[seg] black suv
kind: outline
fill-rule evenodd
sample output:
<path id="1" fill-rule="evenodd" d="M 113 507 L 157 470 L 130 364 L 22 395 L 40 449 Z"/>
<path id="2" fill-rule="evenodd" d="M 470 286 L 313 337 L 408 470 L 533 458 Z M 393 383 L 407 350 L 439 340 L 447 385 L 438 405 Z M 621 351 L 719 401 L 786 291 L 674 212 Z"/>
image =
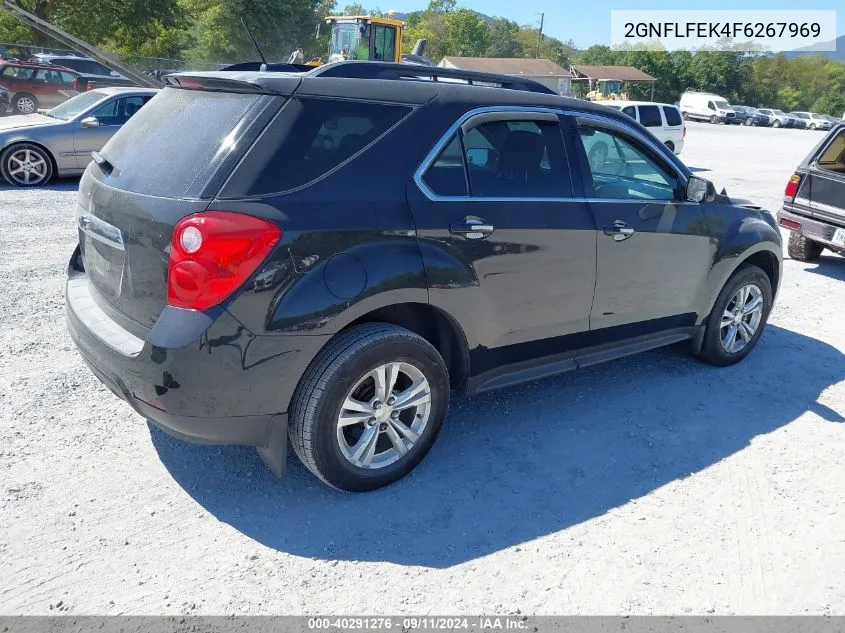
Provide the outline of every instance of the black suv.
<path id="1" fill-rule="evenodd" d="M 709 363 L 726 366 L 744 358 L 759 341 L 781 276 L 781 237 L 771 215 L 758 208 L 740 206 L 689 171 L 668 149 L 628 116 L 600 105 L 561 97 L 529 80 L 420 66 L 344 61 L 305 73 L 221 72 L 176 75 L 95 157 L 79 185 L 79 246 L 71 258 L 66 292 L 68 329 L 95 375 L 141 414 L 179 437 L 198 442 L 253 444 L 272 471 L 282 474 L 288 436 L 301 461 L 324 482 L 345 490 L 371 490 L 408 474 L 430 449 L 444 422 L 451 393 L 472 394 L 586 366 L 684 340 Z"/>
<path id="2" fill-rule="evenodd" d="M 787 248 L 790 258 L 802 261 L 812 261 L 818 259 L 825 248 L 845 255 L 845 124 L 835 125 L 824 139 L 804 159 L 788 182 L 784 193 L 783 208 L 778 214 L 778 221 L 781 226 L 791 231 Z"/>

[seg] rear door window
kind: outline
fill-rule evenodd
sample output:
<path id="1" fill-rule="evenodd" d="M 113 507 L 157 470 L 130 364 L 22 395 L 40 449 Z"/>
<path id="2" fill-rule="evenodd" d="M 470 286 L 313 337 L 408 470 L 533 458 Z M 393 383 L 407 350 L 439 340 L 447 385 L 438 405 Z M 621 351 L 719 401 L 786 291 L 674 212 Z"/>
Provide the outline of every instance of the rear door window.
<path id="1" fill-rule="evenodd" d="M 638 106 L 640 123 L 646 127 L 661 127 L 663 124 L 659 108 L 655 105 L 647 105 L 643 106 Z"/>
<path id="2" fill-rule="evenodd" d="M 622 112 L 627 115 L 636 120 L 636 108 L 633 106 L 627 106 L 623 108 L 622 107 Z"/>
<path id="3" fill-rule="evenodd" d="M 471 129 L 464 138 L 464 150 L 472 197 L 539 198 L 558 198 L 571 196 L 571 186 L 568 167 L 559 124 L 555 122 L 539 120 L 501 120 L 485 122 Z"/>
<path id="4" fill-rule="evenodd" d="M 235 142 L 236 128 L 263 95 L 181 89 L 166 87 L 135 114 L 112 138 L 99 153 L 115 167 L 108 181 L 110 185 L 124 190 L 164 197 L 181 197 L 206 184 L 222 160 L 234 152 L 245 152 L 245 147 Z"/>
<path id="5" fill-rule="evenodd" d="M 303 98 L 288 102 L 275 125 L 284 126 L 287 133 L 270 158 L 265 162 L 262 170 L 256 174 L 247 189 L 247 195 L 257 195 L 285 191 L 305 185 L 327 174 L 364 149 L 389 130 L 410 112 L 411 108 L 403 106 L 330 99 L 313 99 Z M 245 178 L 249 175 L 240 174 Z"/>
<path id="6" fill-rule="evenodd" d="M 663 106 L 662 108 L 665 116 L 667 125 L 670 126 L 681 126 L 683 122 L 682 116 L 677 108 L 672 106 Z"/>

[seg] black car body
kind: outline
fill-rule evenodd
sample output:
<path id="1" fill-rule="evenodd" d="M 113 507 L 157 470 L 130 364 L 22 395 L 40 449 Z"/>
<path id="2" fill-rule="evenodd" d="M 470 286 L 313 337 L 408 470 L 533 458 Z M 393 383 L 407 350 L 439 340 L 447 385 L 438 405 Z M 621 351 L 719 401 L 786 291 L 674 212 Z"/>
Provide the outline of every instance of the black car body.
<path id="1" fill-rule="evenodd" d="M 631 117 L 597 104 L 563 98 L 530 81 L 479 73 L 369 62 L 330 64 L 308 73 L 202 73 L 178 75 L 101 150 L 79 184 L 79 246 L 71 259 L 67 287 L 67 325 L 83 357 L 101 380 L 139 412 L 177 436 L 199 442 L 253 444 L 273 471 L 282 472 L 288 429 L 296 452 L 313 472 L 334 486 L 352 490 L 377 488 L 407 473 L 428 450 L 444 417 L 450 391 L 469 395 L 685 340 L 716 365 L 739 361 L 756 343 L 780 280 L 781 236 L 768 212 L 736 204 L 700 179 Z M 399 457 L 381 468 L 349 466 L 338 455 L 371 437 L 375 443 L 357 458 L 381 456 L 367 425 L 389 435 Z M 734 285 L 754 278 L 757 334 L 720 321 L 725 310 L 741 311 Z M 405 360 L 381 364 L 353 385 L 358 365 L 379 357 L 388 350 Z M 712 342 L 731 329 L 749 343 L 739 352 Z M 408 420 L 403 405 L 424 382 L 429 390 Z M 181 168 L 159 158 L 168 149 L 189 157 Z M 422 407 L 431 424 L 416 430 Z M 234 244 L 241 249 L 236 256 L 220 254 Z"/>
<path id="2" fill-rule="evenodd" d="M 787 184 L 782 210 L 777 214 L 779 225 L 791 231 L 788 247 L 790 257 L 803 261 L 817 260 L 825 247 L 845 255 L 845 123 L 839 123 L 833 127 L 825 137 L 800 164 Z"/>
<path id="3" fill-rule="evenodd" d="M 729 123 L 740 124 L 748 126 L 768 126 L 772 123 L 770 117 L 757 111 L 753 108 L 746 106 L 731 105 L 731 108 L 736 112 L 736 118 Z"/>

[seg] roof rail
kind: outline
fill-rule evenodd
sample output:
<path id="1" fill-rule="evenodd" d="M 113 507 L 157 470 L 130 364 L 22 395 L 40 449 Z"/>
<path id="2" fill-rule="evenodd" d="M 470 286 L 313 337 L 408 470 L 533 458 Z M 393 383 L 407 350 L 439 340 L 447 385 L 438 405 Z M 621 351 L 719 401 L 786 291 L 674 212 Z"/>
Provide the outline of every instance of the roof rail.
<path id="1" fill-rule="evenodd" d="M 557 94 L 555 91 L 534 80 L 511 76 L 414 64 L 366 61 L 343 61 L 323 65 L 310 72 L 311 76 L 369 79 L 413 79 L 420 80 L 429 79 L 433 81 L 450 80 L 466 81 L 466 84 L 499 87 L 509 89 L 548 94 Z"/>

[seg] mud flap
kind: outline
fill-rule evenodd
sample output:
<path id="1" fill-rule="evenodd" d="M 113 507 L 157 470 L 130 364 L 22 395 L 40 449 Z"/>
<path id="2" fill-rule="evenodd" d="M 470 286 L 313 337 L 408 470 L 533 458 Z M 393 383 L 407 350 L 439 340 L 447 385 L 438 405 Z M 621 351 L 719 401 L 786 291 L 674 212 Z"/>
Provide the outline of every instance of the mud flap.
<path id="1" fill-rule="evenodd" d="M 286 469 L 286 463 L 288 428 L 288 414 L 277 414 L 271 419 L 270 430 L 266 447 L 257 447 L 258 454 L 264 464 L 272 473 L 278 477 L 284 476 Z"/>

